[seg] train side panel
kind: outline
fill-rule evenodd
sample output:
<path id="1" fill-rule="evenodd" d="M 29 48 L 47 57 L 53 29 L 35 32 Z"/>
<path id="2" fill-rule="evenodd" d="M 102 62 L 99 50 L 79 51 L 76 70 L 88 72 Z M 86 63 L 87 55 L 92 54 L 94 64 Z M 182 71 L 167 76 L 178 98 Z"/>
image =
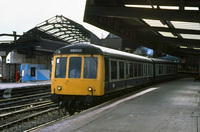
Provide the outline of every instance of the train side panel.
<path id="1" fill-rule="evenodd" d="M 154 82 L 167 81 L 165 80 L 173 79 L 177 77 L 177 63 L 175 63 L 172 61 L 162 59 L 156 58 L 152 58 L 154 66 Z"/>
<path id="2" fill-rule="evenodd" d="M 152 83 L 153 81 L 153 63 L 145 62 L 140 62 L 132 60 L 124 60 L 121 58 L 117 59 L 109 58 L 106 59 L 106 66 L 105 66 L 107 70 L 106 69 L 107 74 L 106 79 L 106 84 L 105 93 L 110 93 L 135 87 L 136 86 Z"/>

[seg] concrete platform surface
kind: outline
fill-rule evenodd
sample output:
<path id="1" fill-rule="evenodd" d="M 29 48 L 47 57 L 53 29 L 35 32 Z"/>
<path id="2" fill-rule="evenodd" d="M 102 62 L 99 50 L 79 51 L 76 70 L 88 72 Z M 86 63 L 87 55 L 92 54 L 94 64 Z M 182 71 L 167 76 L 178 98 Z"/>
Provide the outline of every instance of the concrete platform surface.
<path id="1" fill-rule="evenodd" d="M 39 81 L 25 82 L 21 83 L 23 82 L 17 82 L 9 83 L 5 83 L 1 82 L 0 85 L 0 90 L 12 88 L 20 88 L 25 87 L 38 86 L 51 85 L 51 81 L 49 80 L 47 81 Z"/>
<path id="2" fill-rule="evenodd" d="M 39 132 L 44 132 L 48 131 L 57 132 L 118 132 L 200 132 L 200 82 L 194 82 L 192 78 L 187 78 L 185 79 L 176 80 L 154 85 L 145 90 L 135 94 L 133 94 L 111 102 L 102 104 L 102 105 L 88 110 L 78 114 L 70 117 L 51 126 L 46 127 L 42 129 L 36 130 Z"/>

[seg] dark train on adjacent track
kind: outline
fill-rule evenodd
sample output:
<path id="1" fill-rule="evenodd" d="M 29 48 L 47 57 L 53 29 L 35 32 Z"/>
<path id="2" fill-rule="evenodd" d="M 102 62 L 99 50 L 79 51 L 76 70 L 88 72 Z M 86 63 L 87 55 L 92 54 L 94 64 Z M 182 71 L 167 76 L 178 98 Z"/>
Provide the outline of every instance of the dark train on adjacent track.
<path id="1" fill-rule="evenodd" d="M 155 59 L 141 56 L 125 52 L 96 45 L 90 44 L 74 44 L 72 45 L 66 46 L 57 50 L 54 55 L 53 62 L 51 81 L 51 100 L 54 102 L 60 102 L 67 110 L 71 114 L 77 111 L 79 111 L 92 104 L 106 95 L 110 95 L 115 92 L 133 88 L 140 85 L 146 84 L 150 84 L 158 81 L 162 81 L 174 78 L 176 78 L 177 74 L 177 64 L 173 62 L 165 60 L 159 59 Z"/>

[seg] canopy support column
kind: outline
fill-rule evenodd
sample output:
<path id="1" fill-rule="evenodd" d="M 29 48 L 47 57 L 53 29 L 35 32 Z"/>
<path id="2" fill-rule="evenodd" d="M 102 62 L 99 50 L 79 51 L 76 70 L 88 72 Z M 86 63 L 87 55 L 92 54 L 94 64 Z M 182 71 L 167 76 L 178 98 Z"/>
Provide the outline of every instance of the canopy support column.
<path id="1" fill-rule="evenodd" d="M 6 70 L 7 72 L 6 67 L 6 56 L 2 56 L 2 80 L 4 81 L 7 79 Z"/>

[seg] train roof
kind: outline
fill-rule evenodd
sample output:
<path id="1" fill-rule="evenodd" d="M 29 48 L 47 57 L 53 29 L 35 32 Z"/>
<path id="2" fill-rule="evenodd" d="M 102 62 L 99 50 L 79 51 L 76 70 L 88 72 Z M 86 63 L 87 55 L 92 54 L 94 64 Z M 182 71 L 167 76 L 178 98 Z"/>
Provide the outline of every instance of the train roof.
<path id="1" fill-rule="evenodd" d="M 80 44 L 75 44 L 66 46 L 61 48 L 57 50 L 54 54 L 78 54 L 76 53 L 85 54 L 99 54 L 109 56 L 120 58 L 133 59 L 138 61 L 151 62 L 153 61 L 150 58 L 129 53 L 122 51 L 101 46 L 92 44 L 78 43 Z"/>
<path id="2" fill-rule="evenodd" d="M 162 59 L 156 58 L 152 58 L 152 60 L 156 63 L 163 63 L 161 64 L 166 63 L 176 63 L 170 60 Z"/>

